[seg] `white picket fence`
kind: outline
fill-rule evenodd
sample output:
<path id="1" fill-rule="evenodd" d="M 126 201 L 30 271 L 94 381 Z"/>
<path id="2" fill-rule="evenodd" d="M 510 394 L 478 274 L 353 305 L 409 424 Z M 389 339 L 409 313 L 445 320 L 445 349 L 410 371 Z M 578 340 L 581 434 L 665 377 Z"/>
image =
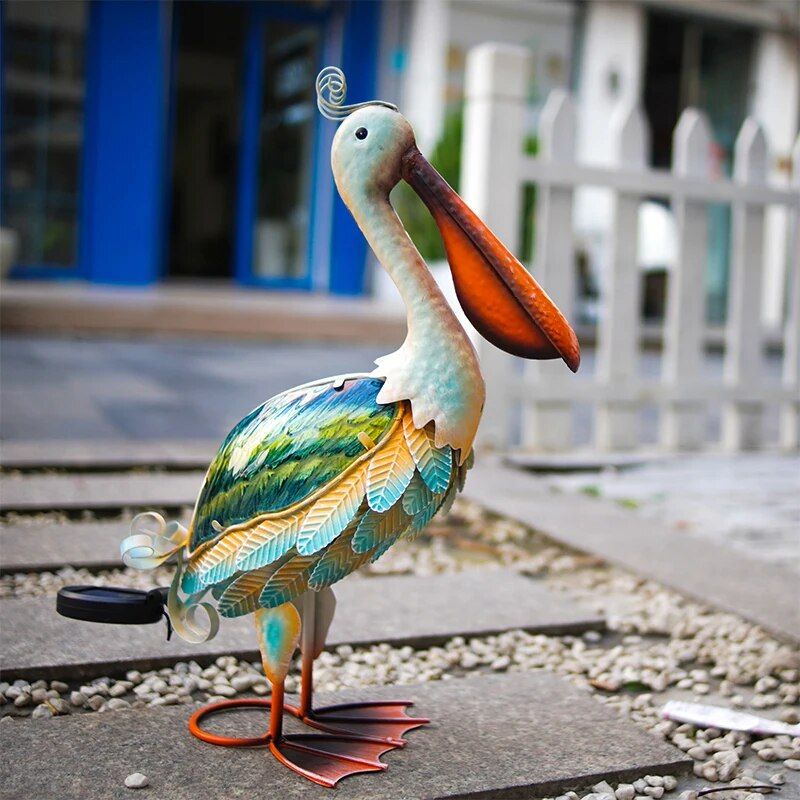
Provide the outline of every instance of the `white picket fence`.
<path id="1" fill-rule="evenodd" d="M 538 158 L 523 154 L 529 69 L 526 50 L 488 43 L 472 50 L 468 57 L 461 190 L 467 202 L 514 251 L 519 244 L 522 186 L 537 184 L 535 275 L 570 319 L 574 308 L 573 196 L 577 186 L 605 187 L 613 194 L 610 273 L 604 277 L 597 333 L 596 369 L 589 379 L 578 380 L 559 362 L 529 363 L 521 373 L 519 363 L 489 345 L 482 346 L 481 357 L 487 384 L 487 403 L 482 428 L 484 445 L 559 452 L 572 447 L 572 405 L 579 402 L 592 405 L 594 447 L 602 451 L 628 450 L 639 446 L 638 413 L 644 404 L 660 407 L 660 445 L 669 452 L 718 445 L 731 452 L 765 446 L 762 423 L 765 403 L 780 405 L 780 446 L 791 451 L 800 447 L 800 190 L 800 139 L 794 153 L 794 185 L 788 190 L 767 186 L 767 144 L 757 121 L 747 118 L 736 141 L 733 179 L 709 180 L 710 128 L 702 111 L 685 109 L 674 134 L 674 158 L 671 172 L 647 167 L 648 126 L 640 108 L 623 111 L 614 127 L 617 157 L 614 168 L 575 163 L 575 110 L 571 97 L 561 90 L 551 94 L 540 118 Z M 638 375 L 640 339 L 640 275 L 637 264 L 638 209 L 643 197 L 669 197 L 677 226 L 678 260 L 668 279 L 661 375 L 645 380 Z M 790 295 L 783 347 L 782 381 L 770 383 L 765 376 L 761 306 L 765 206 L 774 204 L 789 208 L 792 223 Z M 729 203 L 732 208 L 731 258 L 722 380 L 711 381 L 704 371 L 704 284 L 710 203 Z M 711 403 L 721 409 L 721 443 L 706 442 L 706 413 Z M 512 423 L 522 406 L 521 442 L 511 440 Z"/>

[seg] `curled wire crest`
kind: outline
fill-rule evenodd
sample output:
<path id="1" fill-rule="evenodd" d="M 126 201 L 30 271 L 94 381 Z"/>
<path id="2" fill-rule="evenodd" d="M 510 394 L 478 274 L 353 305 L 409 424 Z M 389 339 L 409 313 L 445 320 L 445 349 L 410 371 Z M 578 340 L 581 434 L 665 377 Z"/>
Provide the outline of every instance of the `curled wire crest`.
<path id="1" fill-rule="evenodd" d="M 342 70 L 334 66 L 328 66 L 321 70 L 316 79 L 316 87 L 317 105 L 321 114 L 328 119 L 335 121 L 341 121 L 355 110 L 372 105 L 379 105 L 397 111 L 397 106 L 384 101 L 374 100 L 348 105 L 344 104 L 347 91 L 346 79 Z"/>

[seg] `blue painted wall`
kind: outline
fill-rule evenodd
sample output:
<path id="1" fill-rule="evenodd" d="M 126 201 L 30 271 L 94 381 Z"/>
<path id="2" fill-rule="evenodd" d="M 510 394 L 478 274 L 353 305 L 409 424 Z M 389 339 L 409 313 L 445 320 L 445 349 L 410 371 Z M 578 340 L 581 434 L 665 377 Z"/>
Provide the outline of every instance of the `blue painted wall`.
<path id="1" fill-rule="evenodd" d="M 164 257 L 165 200 L 169 182 L 166 172 L 167 162 L 171 3 L 154 0 L 121 0 L 91 3 L 87 83 L 87 98 L 82 190 L 80 253 L 82 275 L 98 283 L 141 285 L 158 280 L 162 276 Z"/>
<path id="2" fill-rule="evenodd" d="M 341 67 L 347 77 L 347 101 L 353 103 L 375 98 L 378 54 L 380 34 L 380 3 L 372 0 L 351 0 L 346 16 Z M 342 295 L 358 295 L 364 293 L 367 246 L 363 236 L 348 210 L 337 194 L 334 202 L 331 244 L 330 293 Z"/>

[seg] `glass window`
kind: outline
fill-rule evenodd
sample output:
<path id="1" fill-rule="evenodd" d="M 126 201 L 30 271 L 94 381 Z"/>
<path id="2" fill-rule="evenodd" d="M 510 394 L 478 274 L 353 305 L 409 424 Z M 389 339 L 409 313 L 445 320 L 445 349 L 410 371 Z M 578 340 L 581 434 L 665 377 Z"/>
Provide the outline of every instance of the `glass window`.
<path id="1" fill-rule="evenodd" d="M 87 4 L 72 0 L 7 0 L 4 11 L 4 59 L 3 69 L 5 112 L 3 136 L 3 226 L 16 232 L 19 238 L 16 262 L 28 265 L 63 267 L 74 266 L 77 260 L 78 195 L 80 156 L 83 135 L 85 43 L 87 20 Z"/>
<path id="2" fill-rule="evenodd" d="M 264 85 L 259 136 L 258 206 L 254 232 L 253 265 L 254 275 L 265 278 L 301 280 L 308 274 L 308 244 L 314 131 L 316 111 L 313 94 L 309 89 L 314 83 L 318 59 L 319 33 L 316 25 L 273 20 L 268 20 L 265 29 Z"/>

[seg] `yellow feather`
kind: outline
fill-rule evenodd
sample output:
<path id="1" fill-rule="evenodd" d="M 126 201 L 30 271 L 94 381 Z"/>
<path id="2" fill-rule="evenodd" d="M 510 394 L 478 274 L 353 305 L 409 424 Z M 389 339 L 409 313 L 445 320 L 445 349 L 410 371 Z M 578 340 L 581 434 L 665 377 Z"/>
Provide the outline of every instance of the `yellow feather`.
<path id="1" fill-rule="evenodd" d="M 198 580 L 204 585 L 211 585 L 219 579 L 224 579 L 235 572 L 235 565 L 236 551 L 247 536 L 247 532 L 238 531 L 222 537 L 215 545 L 190 562 L 185 579 L 187 581 Z"/>
<path id="2" fill-rule="evenodd" d="M 410 451 L 416 463 L 419 464 L 423 459 L 425 453 L 435 447 L 432 425 L 421 428 L 415 427 L 412 415 L 408 413 L 403 416 L 403 431 Z"/>
<path id="3" fill-rule="evenodd" d="M 402 427 L 398 425 L 385 443 L 377 451 L 369 463 L 367 475 L 367 498 L 371 509 L 380 512 L 385 512 L 401 498 L 415 472 L 415 462 L 409 450 Z"/>
<path id="4" fill-rule="evenodd" d="M 295 544 L 301 523 L 305 516 L 305 511 L 300 511 L 285 517 L 268 518 L 247 531 L 247 535 L 239 550 L 236 563 L 238 569 L 257 569 L 279 558 Z"/>

